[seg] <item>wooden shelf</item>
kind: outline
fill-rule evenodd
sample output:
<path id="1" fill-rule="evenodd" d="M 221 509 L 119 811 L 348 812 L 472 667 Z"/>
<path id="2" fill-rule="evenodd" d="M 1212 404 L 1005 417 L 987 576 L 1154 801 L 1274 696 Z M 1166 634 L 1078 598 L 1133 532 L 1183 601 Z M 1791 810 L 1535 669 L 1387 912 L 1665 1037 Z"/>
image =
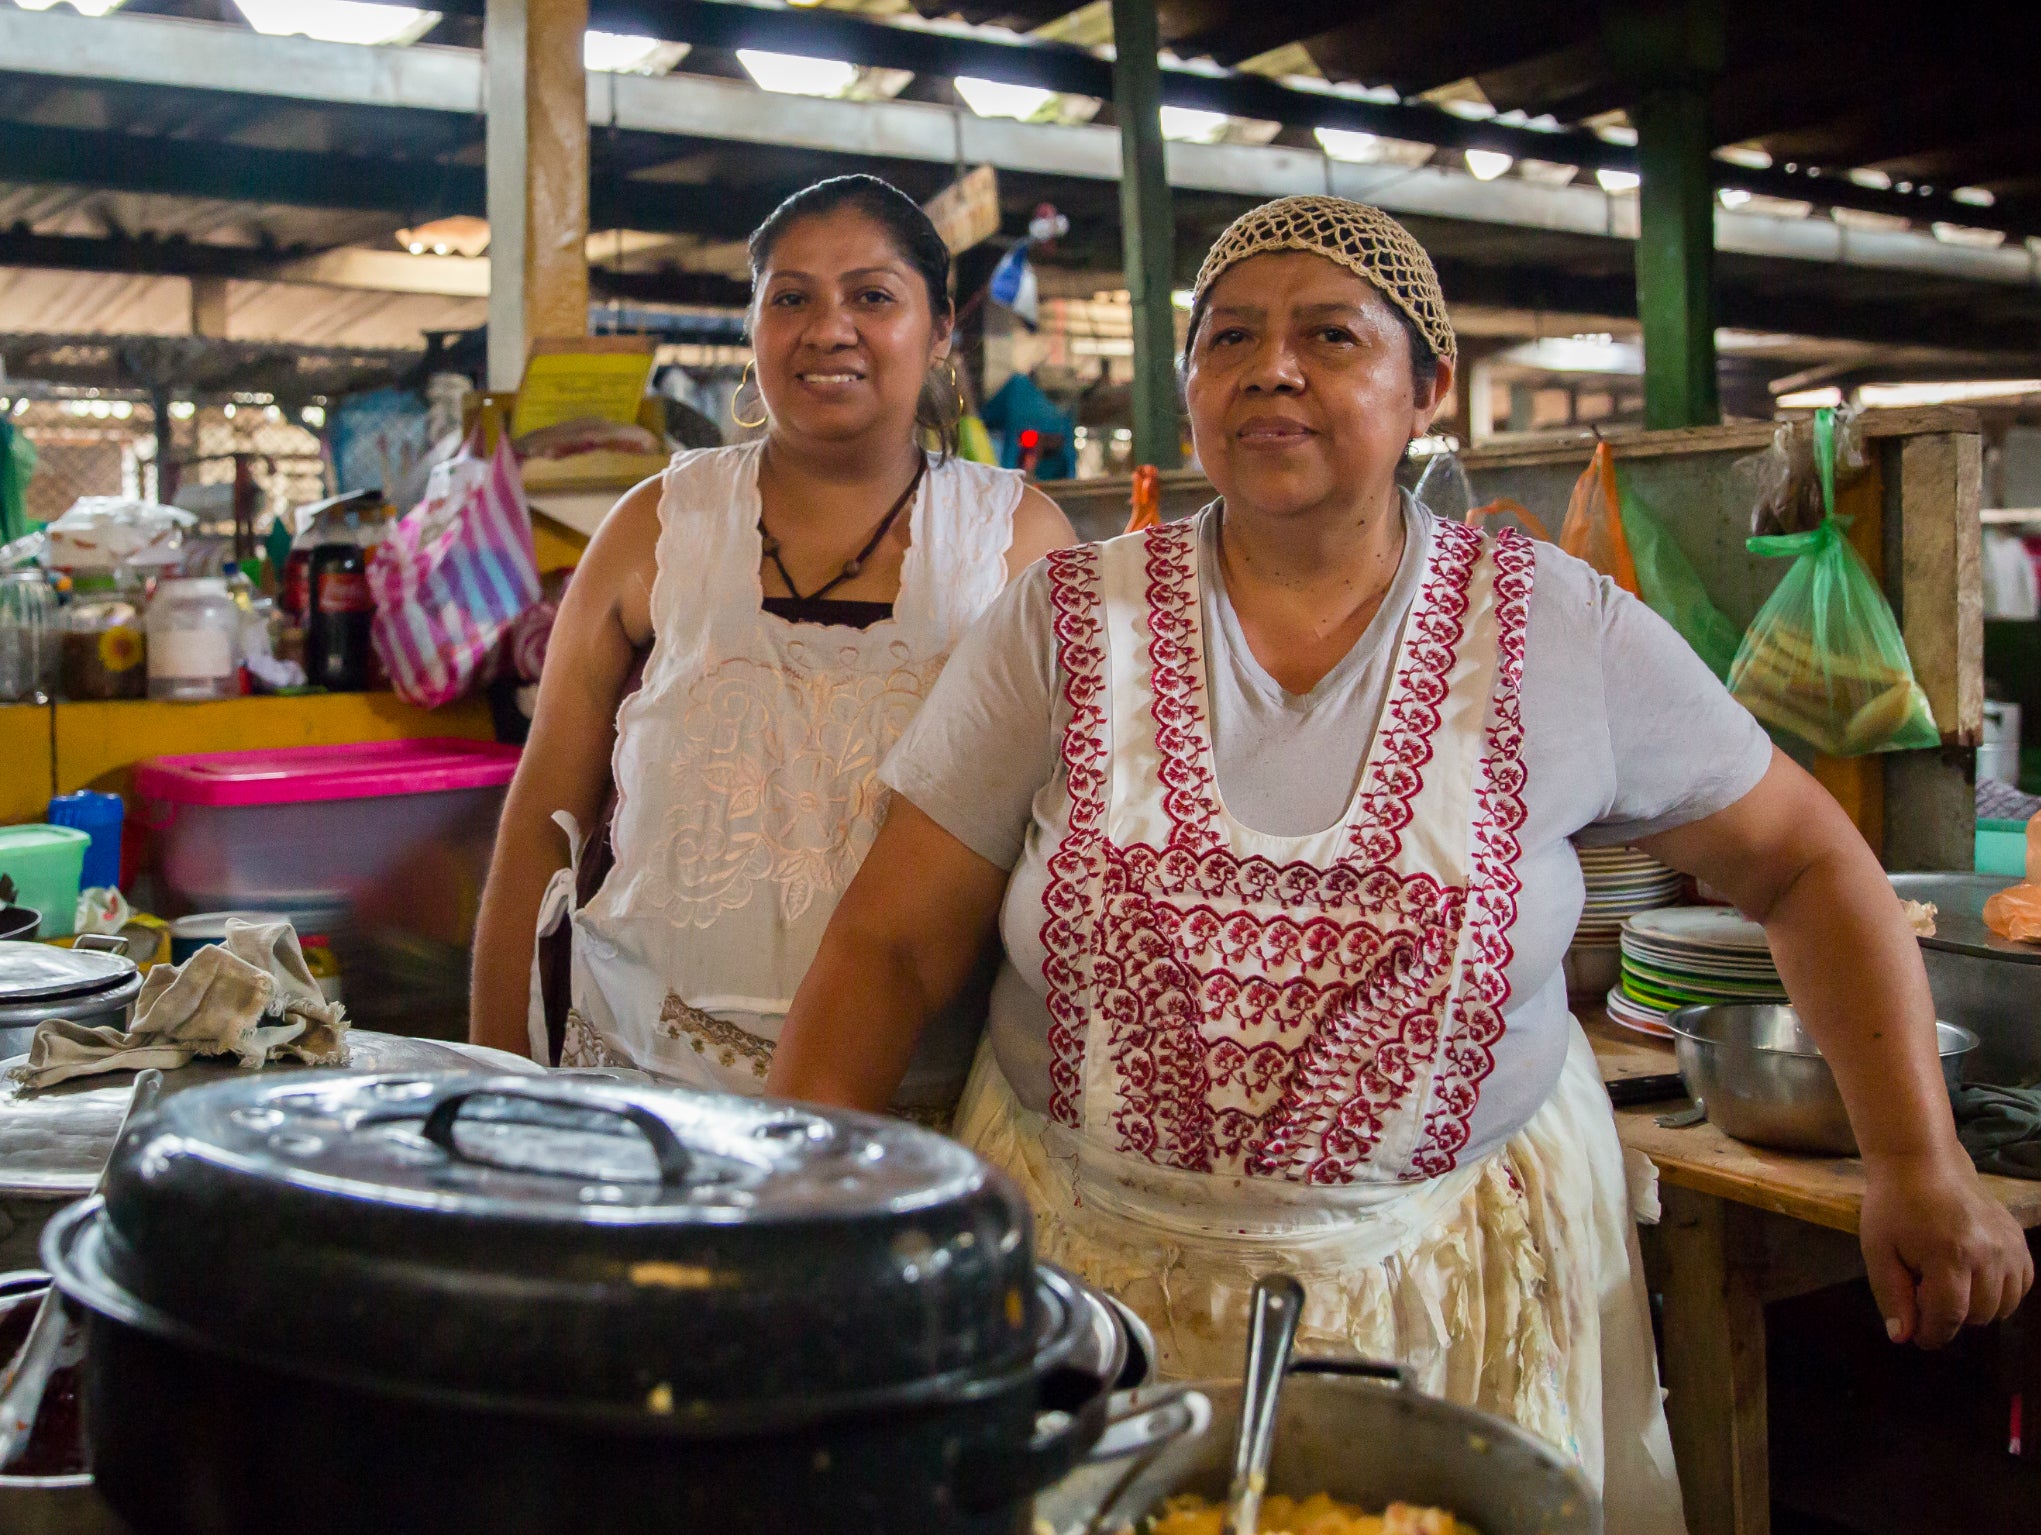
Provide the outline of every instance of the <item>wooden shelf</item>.
<path id="1" fill-rule="evenodd" d="M 136 700 L 3 705 L 0 713 L 0 823 L 42 820 L 50 795 L 91 788 L 126 794 L 131 789 L 133 764 L 152 756 L 443 736 L 482 740 L 494 739 L 487 703 L 472 697 L 430 712 L 407 705 L 390 692 L 243 698 L 201 703 Z"/>

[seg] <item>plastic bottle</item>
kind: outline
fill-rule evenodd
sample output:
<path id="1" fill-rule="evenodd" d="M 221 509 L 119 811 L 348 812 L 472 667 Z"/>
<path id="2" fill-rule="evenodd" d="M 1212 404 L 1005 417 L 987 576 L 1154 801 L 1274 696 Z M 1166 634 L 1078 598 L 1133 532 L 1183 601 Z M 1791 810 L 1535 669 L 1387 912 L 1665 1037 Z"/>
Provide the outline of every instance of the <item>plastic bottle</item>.
<path id="1" fill-rule="evenodd" d="M 310 564 L 310 599 L 305 638 L 305 667 L 309 683 L 336 691 L 364 691 L 369 685 L 370 631 L 374 607 L 366 575 L 366 556 L 359 543 L 349 541 L 323 544 L 313 551 Z"/>

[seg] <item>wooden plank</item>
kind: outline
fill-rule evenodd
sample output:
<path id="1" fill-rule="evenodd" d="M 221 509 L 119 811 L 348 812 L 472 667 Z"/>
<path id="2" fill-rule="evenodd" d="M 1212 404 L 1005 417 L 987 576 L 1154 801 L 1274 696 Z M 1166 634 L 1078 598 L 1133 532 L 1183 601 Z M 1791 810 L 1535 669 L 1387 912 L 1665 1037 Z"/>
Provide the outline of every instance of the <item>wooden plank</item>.
<path id="1" fill-rule="evenodd" d="M 1983 601 L 1980 569 L 1982 445 L 1977 433 L 1910 437 L 1900 451 L 1902 530 L 1895 605 L 1915 674 L 1947 743 L 1974 747 L 1981 738 L 1983 701 Z"/>
<path id="2" fill-rule="evenodd" d="M 1765 1326 L 1749 1214 L 1734 1204 L 1671 1187 L 1663 1194 L 1663 1217 L 1652 1237 L 1663 1258 L 1656 1266 L 1662 1283 L 1666 1409 L 1690 1535 L 1769 1535 L 1769 1507 Z"/>
<path id="3" fill-rule="evenodd" d="M 0 706 L 0 824 L 42 821 L 46 816 L 48 799 L 57 791 L 52 738 L 51 704 L 13 703 Z"/>
<path id="4" fill-rule="evenodd" d="M 1777 425 L 1771 422 L 1741 422 L 1666 431 L 1648 431 L 1630 426 L 1601 433 L 1616 449 L 1620 458 L 1642 458 L 1718 452 L 1744 453 L 1764 448 L 1772 441 Z M 1461 458 L 1469 469 L 1569 463 L 1584 467 L 1599 438 L 1589 430 L 1556 440 L 1547 435 L 1528 443 L 1500 442 L 1463 451 Z M 1939 432 L 1974 432 L 1981 429 L 1976 411 L 1950 406 L 1866 411 L 1860 419 L 1860 430 L 1867 439 L 1884 439 Z"/>
<path id="5" fill-rule="evenodd" d="M 297 697 L 255 697 L 203 703 L 175 703 L 156 701 L 61 702 L 55 705 L 55 777 L 62 793 L 86 787 L 131 794 L 133 765 L 144 758 L 162 755 L 449 736 L 480 740 L 495 738 L 487 703 L 473 697 L 431 712 L 414 708 L 389 693 L 340 693 Z"/>
<path id="6" fill-rule="evenodd" d="M 1666 1186 L 1684 1188 L 1854 1235 L 1859 1228 L 1864 1187 L 1863 1169 L 1858 1159 L 1811 1156 L 1754 1147 L 1732 1139 L 1710 1122 L 1684 1129 L 1665 1129 L 1656 1119 L 1685 1105 L 1677 1100 L 1614 1111 L 1623 1144 L 1652 1158 Z M 1584 1024 L 1607 1076 L 1661 1073 L 1677 1070 L 1674 1048 L 1591 1017 Z M 2041 1182 L 1983 1174 L 1979 1183 L 2027 1228 L 2041 1227 Z"/>

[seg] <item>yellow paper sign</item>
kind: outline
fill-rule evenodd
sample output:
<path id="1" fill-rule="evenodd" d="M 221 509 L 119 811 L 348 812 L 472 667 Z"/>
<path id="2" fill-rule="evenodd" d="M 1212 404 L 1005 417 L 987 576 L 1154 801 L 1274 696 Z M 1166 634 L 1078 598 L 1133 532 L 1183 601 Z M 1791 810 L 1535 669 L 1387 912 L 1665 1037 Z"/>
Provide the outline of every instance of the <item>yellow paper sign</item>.
<path id="1" fill-rule="evenodd" d="M 940 192 L 925 205 L 925 210 L 952 254 L 959 254 L 997 233 L 1000 225 L 1000 213 L 997 175 L 993 166 L 983 165 L 968 172 Z"/>
<path id="2" fill-rule="evenodd" d="M 512 435 L 521 436 L 576 418 L 595 417 L 625 424 L 635 423 L 655 360 L 648 350 L 623 351 L 564 351 L 539 353 L 529 359 L 513 415 Z"/>

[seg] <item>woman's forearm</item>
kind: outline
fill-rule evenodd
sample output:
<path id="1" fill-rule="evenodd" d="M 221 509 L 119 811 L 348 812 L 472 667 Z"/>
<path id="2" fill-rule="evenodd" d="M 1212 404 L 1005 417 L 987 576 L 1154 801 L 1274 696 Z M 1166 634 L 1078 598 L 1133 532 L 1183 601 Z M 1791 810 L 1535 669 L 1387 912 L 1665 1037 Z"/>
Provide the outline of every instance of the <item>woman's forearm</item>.
<path id="1" fill-rule="evenodd" d="M 1887 880 L 1868 848 L 1860 842 L 1816 858 L 1762 916 L 1774 958 L 1797 1012 L 1831 1064 L 1865 1158 L 1961 1155 L 1939 1063 L 1932 1002 L 1918 945 Z"/>
<path id="2" fill-rule="evenodd" d="M 470 995 L 470 1041 L 521 1054 L 531 1054 L 527 1019 L 537 919 L 548 881 L 566 861 L 563 839 L 539 809 L 527 811 L 515 804 L 506 804 L 477 918 Z"/>

